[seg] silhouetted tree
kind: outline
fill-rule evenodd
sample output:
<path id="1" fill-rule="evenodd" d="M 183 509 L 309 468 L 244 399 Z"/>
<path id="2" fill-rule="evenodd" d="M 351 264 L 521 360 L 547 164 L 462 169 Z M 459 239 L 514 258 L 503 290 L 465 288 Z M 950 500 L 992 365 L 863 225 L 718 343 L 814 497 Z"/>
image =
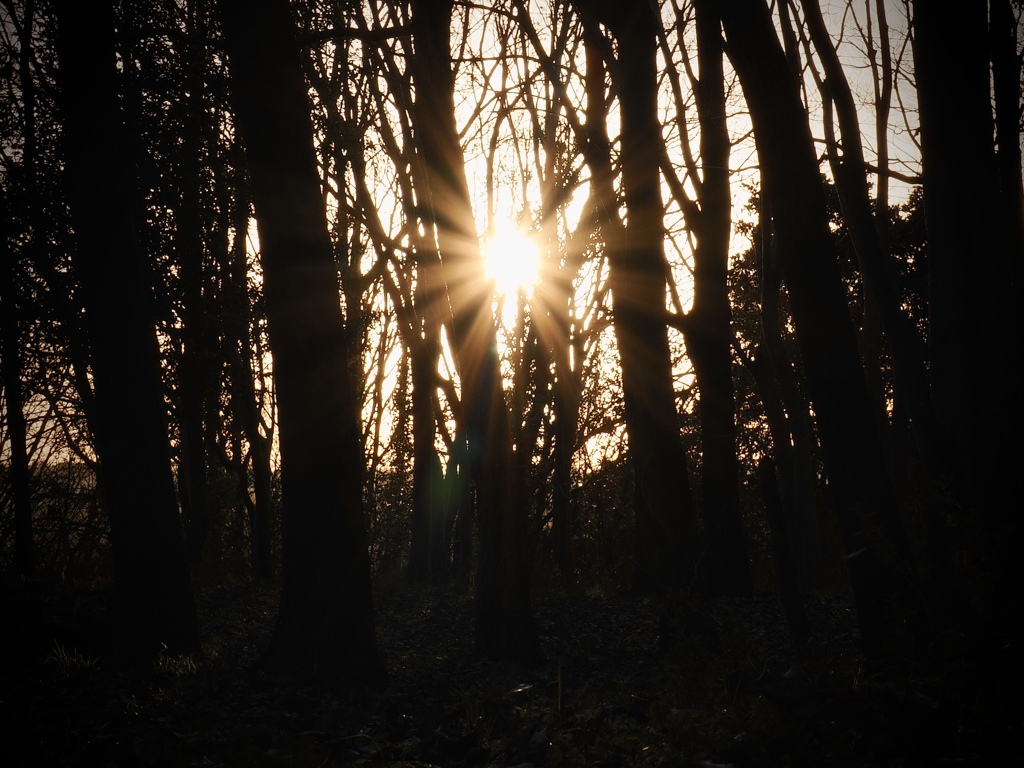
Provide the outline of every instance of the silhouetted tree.
<path id="1" fill-rule="evenodd" d="M 11 500 L 14 512 L 14 572 L 24 580 L 32 575 L 34 557 L 30 471 L 26 421 L 23 408 L 22 354 L 20 348 L 22 338 L 20 330 L 19 261 L 10 247 L 10 236 L 7 231 L 12 222 L 6 214 L 0 220 L 0 386 L 3 390 L 4 415 L 10 452 L 9 474 L 11 485 Z M 0 201 L 7 202 L 4 195 L 0 194 Z"/>
<path id="2" fill-rule="evenodd" d="M 739 76 L 751 115 L 763 183 L 780 252 L 809 393 L 814 409 L 825 471 L 843 538 L 865 654 L 873 664 L 891 660 L 891 642 L 904 618 L 896 614 L 896 605 L 915 606 L 918 600 L 909 581 L 909 548 L 878 436 L 845 291 L 830 238 L 827 208 L 806 113 L 800 101 L 798 87 L 777 38 L 767 6 L 759 0 L 718 3 L 728 43 L 729 56 Z"/>
<path id="3" fill-rule="evenodd" d="M 476 588 L 476 644 L 479 651 L 503 657 L 535 658 L 539 652 L 529 597 L 526 551 L 526 522 L 521 499 L 516 497 L 511 427 L 503 390 L 496 343 L 496 332 L 491 310 L 455 118 L 453 79 L 450 46 L 451 0 L 414 0 L 412 6 L 415 53 L 412 62 L 415 89 L 414 124 L 418 132 L 418 151 L 422 152 L 427 187 L 420 189 L 435 232 L 451 313 L 451 328 L 462 391 L 461 408 L 471 458 L 476 495 L 479 548 Z"/>
<path id="4" fill-rule="evenodd" d="M 731 229 L 730 137 L 725 102 L 725 87 L 720 23 L 714 5 L 706 0 L 695 1 L 694 12 L 699 80 L 694 84 L 700 125 L 700 179 L 696 202 L 689 200 L 682 191 L 677 195 L 695 238 L 692 309 L 679 325 L 684 334 L 688 356 L 693 363 L 699 395 L 699 414 L 701 429 L 701 508 L 707 552 L 705 558 L 710 590 L 720 594 L 745 594 L 753 590 L 739 509 L 739 485 L 733 389 L 731 313 L 727 278 Z"/>
<path id="5" fill-rule="evenodd" d="M 604 117 L 588 129 L 592 145 L 587 159 L 607 217 L 601 226 L 608 253 L 616 339 L 621 365 L 630 458 L 634 474 L 636 588 L 644 593 L 691 585 L 697 577 L 699 554 L 697 515 L 688 478 L 685 453 L 680 439 L 664 309 L 667 292 L 659 172 L 661 139 L 658 119 L 655 20 L 649 7 L 640 3 L 626 8 L 598 2 L 576 2 L 577 6 L 609 28 L 618 40 L 618 94 L 621 106 L 621 174 L 627 223 L 617 223 L 618 202 L 614 195 L 607 141 L 601 134 Z M 603 83 L 593 80 L 587 104 L 604 105 Z M 588 45 L 588 55 L 600 55 L 600 45 Z"/>
<path id="6" fill-rule="evenodd" d="M 783 330 L 786 316 L 780 255 L 776 244 L 771 243 L 770 212 L 763 210 L 762 195 L 755 194 L 749 207 L 758 212 L 758 223 L 751 228 L 751 250 L 734 258 L 731 270 L 733 315 L 741 326 L 744 314 L 756 317 L 756 325 L 740 337 L 750 348 L 748 367 L 755 381 L 771 440 L 782 505 L 782 513 L 800 586 L 809 592 L 822 584 L 822 547 L 817 517 L 816 490 L 817 466 L 815 437 L 807 398 L 800 384 L 800 372 L 795 369 L 789 341 Z"/>
<path id="7" fill-rule="evenodd" d="M 1003 647 L 1002 638 L 1016 635 L 1020 603 L 997 605 L 986 598 L 1018 568 L 1014 542 L 1020 529 L 1017 516 L 1008 512 L 1005 501 L 1012 497 L 1021 451 L 1006 448 L 1005 435 L 1018 433 L 1021 423 L 1020 409 L 1006 409 L 992 391 L 1020 379 L 1020 355 L 1006 353 L 1021 333 L 1020 242 L 1015 232 L 1019 222 L 1003 203 L 1013 199 L 1021 170 L 1018 158 L 1016 170 L 1001 177 L 996 148 L 992 102 L 989 24 L 984 3 L 973 4 L 956 14 L 942 14 L 930 3 L 914 2 L 913 7 L 914 52 L 920 120 L 922 174 L 927 236 L 929 372 L 933 402 L 952 449 L 958 478 L 954 491 L 963 506 L 953 520 L 952 538 L 960 543 L 974 578 L 989 585 L 974 604 L 963 626 L 995 647 Z M 1004 34 L 999 3 L 991 3 L 997 30 Z M 1020 137 L 1006 137 L 1004 122 L 1000 128 L 1001 150 L 1015 154 L 1004 145 Z M 1000 96 L 996 107 L 1008 106 Z"/>
<path id="8" fill-rule="evenodd" d="M 870 198 L 860 126 L 855 100 L 828 32 L 817 0 L 803 0 L 810 37 L 822 62 L 825 78 L 822 84 L 828 157 L 842 209 L 843 220 L 856 252 L 864 286 L 865 317 L 877 312 L 891 355 L 895 384 L 908 411 L 920 460 L 928 483 L 927 494 L 930 534 L 929 551 L 936 588 L 944 595 L 953 589 L 949 545 L 943 521 L 952 514 L 956 503 L 949 493 L 954 462 L 939 426 L 929 388 L 925 343 L 903 309 L 894 276 L 895 270 L 886 246 L 881 239 L 884 225 L 875 218 Z M 837 116 L 840 139 L 835 135 L 831 115 L 834 107 Z M 888 423 L 884 409 L 880 409 L 884 425 Z"/>
<path id="9" fill-rule="evenodd" d="M 100 460 L 104 498 L 110 518 L 114 568 L 116 609 L 127 646 L 134 652 L 153 655 L 164 646 L 175 654 L 199 650 L 198 628 L 170 464 L 166 413 L 161 392 L 159 359 L 145 255 L 140 248 L 132 213 L 137 210 L 131 157 L 127 156 L 114 56 L 114 21 L 111 4 L 95 7 L 62 0 L 57 3 L 57 46 L 65 135 L 66 184 L 75 232 L 75 275 L 79 278 L 89 345 L 89 361 L 95 393 L 95 415 L 91 423 Z"/>
<path id="10" fill-rule="evenodd" d="M 361 495 L 362 456 L 355 396 L 349 374 L 338 282 L 313 150 L 310 106 L 287 0 L 267 0 L 257 3 L 226 0 L 219 6 L 232 75 L 232 93 L 251 178 L 259 232 L 266 304 L 279 415 L 283 517 L 283 586 L 277 625 L 262 662 L 267 668 L 343 683 L 379 682 L 385 673 L 376 648 L 368 555 Z"/>

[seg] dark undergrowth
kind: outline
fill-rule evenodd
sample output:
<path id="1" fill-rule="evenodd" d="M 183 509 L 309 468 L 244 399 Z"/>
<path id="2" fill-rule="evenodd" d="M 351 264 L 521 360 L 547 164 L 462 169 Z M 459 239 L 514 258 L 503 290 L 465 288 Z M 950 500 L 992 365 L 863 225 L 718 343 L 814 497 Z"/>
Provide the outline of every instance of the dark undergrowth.
<path id="1" fill-rule="evenodd" d="M 867 674 L 857 648 L 852 611 L 841 601 L 808 599 L 806 605 L 816 633 L 798 663 L 774 595 L 719 601 L 713 611 L 720 641 L 716 650 L 682 640 L 668 653 L 659 650 L 657 607 L 650 599 L 548 594 L 535 600 L 545 662 L 531 668 L 489 660 L 473 654 L 471 601 L 466 595 L 426 592 L 394 594 L 379 605 L 379 641 L 392 679 L 384 689 L 358 692 L 327 690 L 260 673 L 254 663 L 272 630 L 277 592 L 241 587 L 199 593 L 204 647 L 200 657 L 160 658 L 149 669 L 127 668 L 107 652 L 102 632 L 105 594 L 10 595 L 2 603 L 5 644 L 0 679 L 0 722 L 5 766 L 520 766 L 846 766 L 987 765 L 989 757 L 1019 750 L 1023 736 L 1019 701 L 994 701 L 991 664 L 959 662 L 942 671 L 886 680 Z"/>

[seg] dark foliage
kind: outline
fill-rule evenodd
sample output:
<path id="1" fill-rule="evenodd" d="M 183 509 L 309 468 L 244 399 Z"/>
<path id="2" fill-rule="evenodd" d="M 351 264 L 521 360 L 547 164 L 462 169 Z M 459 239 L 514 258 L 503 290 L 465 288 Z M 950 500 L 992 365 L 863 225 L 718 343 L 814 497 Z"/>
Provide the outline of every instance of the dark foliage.
<path id="1" fill-rule="evenodd" d="M 378 632 L 392 678 L 388 688 L 344 694 L 253 671 L 256 654 L 269 638 L 274 618 L 274 592 L 247 589 L 200 592 L 204 653 L 194 657 L 162 657 L 144 671 L 122 667 L 103 631 L 106 593 L 58 594 L 5 593 L 0 609 L 24 664 L 5 665 L 0 700 L 8 753 L 34 765 L 193 765 L 532 766 L 890 765 L 976 764 L 1021 737 L 1019 704 L 994 700 L 995 681 L 976 659 L 959 659 L 948 677 L 919 676 L 895 685 L 865 676 L 850 606 L 837 600 L 806 600 L 815 633 L 798 666 L 774 595 L 719 601 L 713 609 L 723 638 L 716 653 L 695 645 L 659 654 L 656 602 L 625 597 L 595 598 L 549 594 L 538 600 L 538 622 L 545 662 L 532 668 L 491 661 L 473 654 L 471 600 L 425 592 L 403 593 L 384 603 Z"/>

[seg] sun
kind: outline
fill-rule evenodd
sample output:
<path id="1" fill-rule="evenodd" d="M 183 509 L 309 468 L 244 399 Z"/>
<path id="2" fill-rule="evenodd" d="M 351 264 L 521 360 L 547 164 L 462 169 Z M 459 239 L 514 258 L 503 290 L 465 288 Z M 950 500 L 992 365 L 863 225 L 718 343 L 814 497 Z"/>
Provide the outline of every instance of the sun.
<path id="1" fill-rule="evenodd" d="M 483 246 L 484 266 L 487 280 L 493 282 L 495 293 L 500 297 L 517 295 L 520 291 L 529 292 L 537 281 L 539 274 L 539 250 L 536 242 L 512 224 L 499 224 L 485 241 Z"/>

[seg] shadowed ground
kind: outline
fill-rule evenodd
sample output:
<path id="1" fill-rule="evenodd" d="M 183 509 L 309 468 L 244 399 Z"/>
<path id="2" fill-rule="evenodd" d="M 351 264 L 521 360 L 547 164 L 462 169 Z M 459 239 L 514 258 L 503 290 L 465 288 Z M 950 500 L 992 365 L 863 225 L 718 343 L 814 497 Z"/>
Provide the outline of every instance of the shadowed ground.
<path id="1" fill-rule="evenodd" d="M 999 725 L 982 706 L 944 699 L 955 682 L 952 678 L 910 680 L 900 688 L 864 677 L 851 610 L 841 602 L 809 599 L 806 606 L 817 631 L 800 674 L 787 674 L 794 658 L 774 595 L 716 603 L 722 642 L 715 652 L 694 645 L 659 654 L 656 604 L 627 597 L 543 596 L 536 602 L 544 662 L 532 668 L 494 662 L 473 655 L 472 599 L 459 595 L 401 594 L 380 602 L 379 639 L 392 678 L 389 688 L 358 693 L 321 690 L 263 674 L 252 666 L 273 628 L 275 592 L 244 589 L 199 594 L 205 656 L 202 660 L 164 658 L 144 673 L 126 668 L 101 650 L 104 595 L 7 598 L 3 604 L 17 646 L 5 655 L 0 703 L 8 764 L 45 765 L 199 765 L 528 766 L 888 765 L 975 764 L 1001 741 L 1021 736 L 1020 716 L 999 709 L 1015 728 Z"/>

